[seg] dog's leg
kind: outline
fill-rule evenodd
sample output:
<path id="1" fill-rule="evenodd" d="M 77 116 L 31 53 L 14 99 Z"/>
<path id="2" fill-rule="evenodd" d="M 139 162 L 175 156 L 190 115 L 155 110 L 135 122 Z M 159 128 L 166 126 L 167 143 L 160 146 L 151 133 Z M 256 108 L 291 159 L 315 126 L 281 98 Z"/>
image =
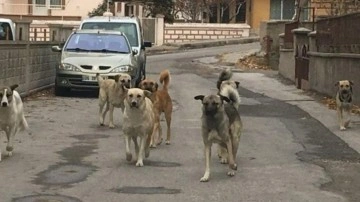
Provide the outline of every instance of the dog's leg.
<path id="1" fill-rule="evenodd" d="M 138 167 L 142 167 L 143 165 L 143 156 L 146 143 L 146 138 L 144 137 L 140 137 L 140 149 L 138 154 L 136 166 Z"/>
<path id="2" fill-rule="evenodd" d="M 152 132 L 153 131 L 149 132 L 147 138 L 146 137 L 145 152 L 145 158 L 148 158 L 150 154 L 150 145 L 152 136 Z"/>
<path id="3" fill-rule="evenodd" d="M 126 159 L 127 161 L 131 161 L 132 159 L 132 155 L 130 149 L 130 143 L 131 137 L 127 135 L 125 135 L 125 139 L 126 153 Z"/>
<path id="4" fill-rule="evenodd" d="M 344 126 L 345 128 L 349 128 L 349 125 L 351 121 L 351 114 L 350 109 L 346 109 L 345 111 L 346 117 L 345 115 L 346 122 L 345 120 Z"/>
<path id="5" fill-rule="evenodd" d="M 338 108 L 337 111 L 338 119 L 340 127 L 340 130 L 346 130 L 345 126 L 344 125 L 343 114 L 343 110 L 340 108 Z"/>
<path id="6" fill-rule="evenodd" d="M 139 146 L 137 141 L 137 137 L 133 136 L 135 137 L 132 137 L 132 139 L 134 143 L 136 156 L 138 156 L 139 150 Z"/>
<path id="7" fill-rule="evenodd" d="M 115 126 L 113 122 L 113 115 L 114 109 L 114 105 L 109 102 L 109 127 L 111 128 L 115 128 Z"/>
<path id="8" fill-rule="evenodd" d="M 103 106 L 102 106 L 103 108 L 106 103 L 106 107 L 104 111 L 102 112 L 98 112 L 101 113 L 103 114 L 99 116 L 101 116 L 100 119 L 100 125 L 103 126 L 104 126 L 104 123 L 106 115 L 109 110 L 109 102 L 104 103 L 106 102 L 104 102 Z M 103 110 L 102 108 L 101 111 Z"/>
<path id="9" fill-rule="evenodd" d="M 32 131 L 31 131 L 27 122 L 24 115 L 22 117 L 22 124 L 23 130 L 27 131 L 28 135 L 32 135 Z"/>
<path id="10" fill-rule="evenodd" d="M 158 141 L 160 137 L 156 138 L 158 134 L 157 133 L 157 132 L 160 128 L 160 112 L 159 114 L 157 110 L 154 110 L 154 118 L 155 118 L 152 132 L 151 137 L 150 147 L 152 148 L 156 148 L 156 147 L 159 142 L 160 141 Z"/>
<path id="11" fill-rule="evenodd" d="M 167 126 L 167 136 L 165 144 L 168 145 L 170 145 L 171 131 L 171 125 L 172 113 L 172 109 L 169 109 L 170 110 L 165 110 L 165 115 Z M 172 108 L 172 106 L 170 107 Z"/>
<path id="12" fill-rule="evenodd" d="M 16 126 L 14 126 L 7 131 L 6 132 L 7 140 L 8 140 L 7 144 L 6 149 L 7 154 L 6 155 L 10 157 L 11 155 L 12 157 L 12 152 L 14 148 L 13 147 L 13 143 L 14 137 L 18 130 Z"/>
<path id="13" fill-rule="evenodd" d="M 200 180 L 200 182 L 205 182 L 209 181 L 210 175 L 210 169 L 211 147 L 211 143 L 207 142 L 209 143 L 205 143 L 205 147 L 204 151 L 205 157 L 205 172 L 203 176 Z"/>
<path id="14" fill-rule="evenodd" d="M 222 164 L 227 164 L 228 162 L 229 155 L 228 154 L 227 148 L 225 148 L 220 145 L 218 145 L 220 152 L 220 159 L 221 157 L 220 162 Z"/>
<path id="15" fill-rule="evenodd" d="M 229 167 L 231 170 L 226 174 L 229 176 L 234 176 L 235 174 L 234 170 L 237 170 L 237 166 L 235 162 L 235 160 L 233 154 L 232 141 L 229 139 L 226 144 L 227 146 L 228 153 L 227 151 L 227 153 L 229 157 Z"/>

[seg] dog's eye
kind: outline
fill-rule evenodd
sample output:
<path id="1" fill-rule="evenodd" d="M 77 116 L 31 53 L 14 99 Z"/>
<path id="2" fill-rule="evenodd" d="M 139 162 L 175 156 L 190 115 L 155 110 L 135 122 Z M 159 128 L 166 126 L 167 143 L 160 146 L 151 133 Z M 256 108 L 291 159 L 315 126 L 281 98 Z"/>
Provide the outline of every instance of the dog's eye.
<path id="1" fill-rule="evenodd" d="M 4 94 L 0 93 L 0 97 L 4 96 L 2 95 Z"/>
<path id="2" fill-rule="evenodd" d="M 206 106 L 208 106 L 209 103 L 202 103 Z"/>
<path id="3" fill-rule="evenodd" d="M 347 89 L 349 86 L 350 85 L 346 85 Z"/>
<path id="4" fill-rule="evenodd" d="M 147 85 L 147 82 L 144 82 L 143 85 Z"/>
<path id="5" fill-rule="evenodd" d="M 129 94 L 129 97 L 132 98 L 133 96 L 133 94 Z"/>
<path id="6" fill-rule="evenodd" d="M 141 98 L 141 95 L 137 95 L 137 98 Z"/>
<path id="7" fill-rule="evenodd" d="M 341 88 L 343 88 L 343 85 L 340 85 Z"/>
<path id="8" fill-rule="evenodd" d="M 121 80 L 122 83 L 126 82 L 125 81 L 125 79 Z"/>

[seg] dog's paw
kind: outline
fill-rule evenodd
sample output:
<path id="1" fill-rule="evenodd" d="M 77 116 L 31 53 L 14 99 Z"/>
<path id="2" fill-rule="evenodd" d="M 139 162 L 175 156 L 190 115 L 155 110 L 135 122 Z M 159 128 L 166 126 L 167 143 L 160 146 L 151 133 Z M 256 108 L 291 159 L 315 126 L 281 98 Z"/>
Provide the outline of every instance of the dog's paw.
<path id="1" fill-rule="evenodd" d="M 343 126 L 341 126 L 340 129 L 342 131 L 346 130 L 347 129 Z"/>
<path id="2" fill-rule="evenodd" d="M 112 129 L 116 128 L 115 127 L 115 125 L 113 124 L 109 124 L 109 128 Z"/>
<path id="3" fill-rule="evenodd" d="M 237 170 L 237 164 L 231 164 L 229 165 L 230 169 L 235 170 Z"/>
<path id="4" fill-rule="evenodd" d="M 6 156 L 11 157 L 12 155 L 12 151 L 7 151 Z"/>
<path id="5" fill-rule="evenodd" d="M 162 138 L 157 142 L 157 146 L 158 145 L 162 144 L 163 140 L 163 138 Z"/>
<path id="6" fill-rule="evenodd" d="M 130 153 L 126 153 L 126 159 L 127 161 L 131 161 L 132 159 L 132 154 Z"/>
<path id="7" fill-rule="evenodd" d="M 156 148 L 157 147 L 156 144 L 152 144 L 151 143 L 150 148 Z"/>
<path id="8" fill-rule="evenodd" d="M 227 175 L 231 177 L 235 175 L 235 172 L 233 171 L 229 171 L 228 170 Z"/>
<path id="9" fill-rule="evenodd" d="M 207 176 L 205 176 L 201 178 L 200 181 L 201 182 L 208 182 L 209 181 L 209 177 Z"/>
<path id="10" fill-rule="evenodd" d="M 166 140 L 165 143 L 166 145 L 170 145 L 170 140 Z"/>
<path id="11" fill-rule="evenodd" d="M 145 149 L 145 158 L 148 158 L 150 155 L 150 149 L 148 148 L 149 149 Z"/>
<path id="12" fill-rule="evenodd" d="M 136 167 L 143 167 L 144 165 L 143 166 L 143 161 L 139 161 L 136 163 Z"/>
<path id="13" fill-rule="evenodd" d="M 228 162 L 227 158 L 223 158 L 219 157 L 221 158 L 220 163 L 223 164 L 227 164 Z"/>

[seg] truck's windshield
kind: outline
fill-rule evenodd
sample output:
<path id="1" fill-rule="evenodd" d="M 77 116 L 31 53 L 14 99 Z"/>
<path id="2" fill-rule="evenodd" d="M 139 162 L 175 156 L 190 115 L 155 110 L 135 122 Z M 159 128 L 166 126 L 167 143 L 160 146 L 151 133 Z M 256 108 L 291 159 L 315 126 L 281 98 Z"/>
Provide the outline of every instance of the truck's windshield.
<path id="1" fill-rule="evenodd" d="M 124 33 L 128 39 L 131 46 L 136 47 L 139 45 L 138 39 L 138 35 L 136 27 L 136 24 L 132 23 L 108 22 L 87 22 L 82 25 L 81 29 L 98 29 L 111 30 L 120 31 Z"/>
<path id="2" fill-rule="evenodd" d="M 10 24 L 7 22 L 0 22 L 0 40 L 13 40 L 13 35 Z"/>

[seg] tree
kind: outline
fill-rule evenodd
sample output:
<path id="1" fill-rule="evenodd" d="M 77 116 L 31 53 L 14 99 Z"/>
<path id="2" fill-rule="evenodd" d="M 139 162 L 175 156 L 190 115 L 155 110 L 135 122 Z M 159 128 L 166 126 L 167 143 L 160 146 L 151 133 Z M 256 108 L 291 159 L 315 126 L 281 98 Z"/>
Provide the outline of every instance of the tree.
<path id="1" fill-rule="evenodd" d="M 174 14 L 180 13 L 183 18 L 188 21 L 192 22 L 196 22 L 202 14 L 203 12 L 209 8 L 206 0 L 177 0 L 175 4 L 175 10 Z"/>
<path id="2" fill-rule="evenodd" d="M 89 17 L 98 16 L 102 16 L 107 10 L 107 0 L 103 0 L 103 2 L 99 4 L 97 8 L 95 8 L 90 12 L 88 14 Z"/>
<path id="3" fill-rule="evenodd" d="M 155 17 L 160 14 L 163 15 L 164 15 L 164 21 L 168 23 L 172 23 L 174 20 L 173 10 L 174 8 L 174 4 L 173 0 L 150 0 L 152 1 L 146 0 L 138 1 L 138 2 L 142 2 L 146 11 L 148 11 L 148 13 L 147 17 L 152 16 L 150 17 Z"/>

